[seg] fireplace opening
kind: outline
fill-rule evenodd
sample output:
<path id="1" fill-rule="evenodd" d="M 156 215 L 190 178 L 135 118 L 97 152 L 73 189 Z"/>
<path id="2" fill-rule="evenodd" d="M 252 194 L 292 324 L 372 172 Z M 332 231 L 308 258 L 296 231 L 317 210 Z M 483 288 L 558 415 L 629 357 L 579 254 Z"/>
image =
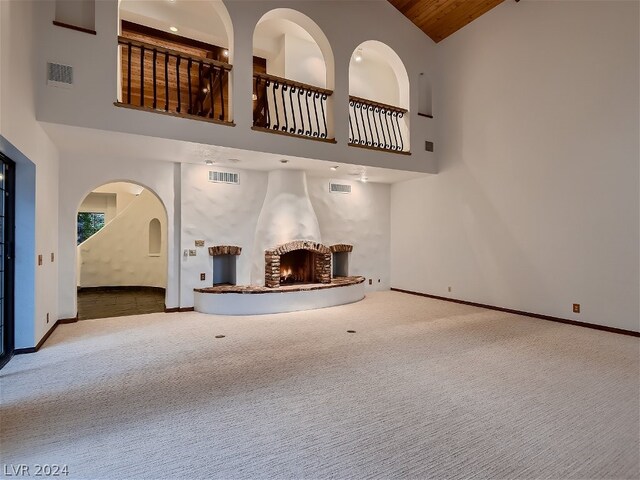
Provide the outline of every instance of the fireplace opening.
<path id="1" fill-rule="evenodd" d="M 300 283 L 315 283 L 316 281 L 314 272 L 315 268 L 315 253 L 308 250 L 300 249 L 280 255 L 280 284 L 284 285 Z"/>

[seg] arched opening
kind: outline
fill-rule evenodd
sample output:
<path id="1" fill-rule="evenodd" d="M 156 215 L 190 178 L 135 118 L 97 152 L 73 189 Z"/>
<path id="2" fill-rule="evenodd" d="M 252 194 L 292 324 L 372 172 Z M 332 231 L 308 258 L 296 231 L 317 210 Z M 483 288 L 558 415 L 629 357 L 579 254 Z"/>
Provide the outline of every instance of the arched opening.
<path id="1" fill-rule="evenodd" d="M 351 146 L 360 146 L 398 152 L 408 152 L 410 147 L 409 138 L 408 112 L 409 108 L 409 80 L 407 72 L 402 61 L 395 51 L 382 42 L 371 40 L 358 44 L 351 57 L 349 67 L 349 92 L 350 98 L 349 121 L 349 141 Z"/>
<path id="2" fill-rule="evenodd" d="M 331 97 L 334 84 L 334 62 L 332 49 L 326 36 L 315 22 L 298 11 L 285 8 L 270 10 L 260 19 L 255 28 L 253 38 L 254 70 L 253 105 L 254 128 L 281 132 L 320 139 L 333 139 L 333 132 L 331 123 Z"/>
<path id="3" fill-rule="evenodd" d="M 228 123 L 232 121 L 231 87 L 230 76 L 233 53 L 233 29 L 229 14 L 221 0 L 145 1 L 119 0 L 119 42 L 120 48 L 118 101 L 123 104 L 155 111 L 203 118 Z"/>
<path id="4" fill-rule="evenodd" d="M 76 228 L 77 238 L 76 254 L 77 286 L 78 291 L 77 304 L 78 320 L 157 312 L 164 311 L 167 282 L 167 214 L 164 206 L 155 193 L 138 184 L 126 182 L 114 182 L 102 185 L 88 193 L 78 207 Z"/>

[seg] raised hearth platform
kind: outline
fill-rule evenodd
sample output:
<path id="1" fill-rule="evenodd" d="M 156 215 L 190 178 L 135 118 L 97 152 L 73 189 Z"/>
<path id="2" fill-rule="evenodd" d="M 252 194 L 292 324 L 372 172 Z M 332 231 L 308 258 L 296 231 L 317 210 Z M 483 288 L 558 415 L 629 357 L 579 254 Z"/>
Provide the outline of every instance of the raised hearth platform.
<path id="1" fill-rule="evenodd" d="M 297 284 L 271 288 L 255 286 L 222 285 L 194 290 L 194 310 L 202 313 L 230 315 L 245 315 L 278 313 L 322 308 L 356 302 L 364 298 L 364 284 L 365 278 L 360 276 L 333 278 L 330 283 Z"/>

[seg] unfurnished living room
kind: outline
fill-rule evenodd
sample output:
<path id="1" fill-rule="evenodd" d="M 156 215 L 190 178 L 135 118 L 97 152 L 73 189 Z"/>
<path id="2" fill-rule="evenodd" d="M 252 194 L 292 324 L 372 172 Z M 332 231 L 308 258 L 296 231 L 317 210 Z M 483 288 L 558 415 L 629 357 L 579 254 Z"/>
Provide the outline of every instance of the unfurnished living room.
<path id="1" fill-rule="evenodd" d="M 0 477 L 11 478 L 138 479 L 640 479 L 640 1 L 627 0 L 0 0 Z"/>

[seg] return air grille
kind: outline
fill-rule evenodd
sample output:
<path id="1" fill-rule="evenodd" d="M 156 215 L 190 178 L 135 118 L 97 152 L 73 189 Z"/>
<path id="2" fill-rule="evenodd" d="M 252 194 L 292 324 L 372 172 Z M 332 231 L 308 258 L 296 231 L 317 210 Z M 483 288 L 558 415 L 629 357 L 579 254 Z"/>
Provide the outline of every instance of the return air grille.
<path id="1" fill-rule="evenodd" d="M 330 185 L 330 192 L 333 193 L 339 193 L 350 194 L 351 192 L 351 185 L 346 184 L 342 184 L 330 182 L 329 187 Z"/>
<path id="2" fill-rule="evenodd" d="M 67 88 L 73 84 L 73 67 L 54 63 L 47 63 L 47 84 L 55 86 L 62 86 Z"/>
<path id="3" fill-rule="evenodd" d="M 239 184 L 239 174 L 237 173 L 222 172 L 216 171 L 209 171 L 209 181 L 218 183 Z"/>

